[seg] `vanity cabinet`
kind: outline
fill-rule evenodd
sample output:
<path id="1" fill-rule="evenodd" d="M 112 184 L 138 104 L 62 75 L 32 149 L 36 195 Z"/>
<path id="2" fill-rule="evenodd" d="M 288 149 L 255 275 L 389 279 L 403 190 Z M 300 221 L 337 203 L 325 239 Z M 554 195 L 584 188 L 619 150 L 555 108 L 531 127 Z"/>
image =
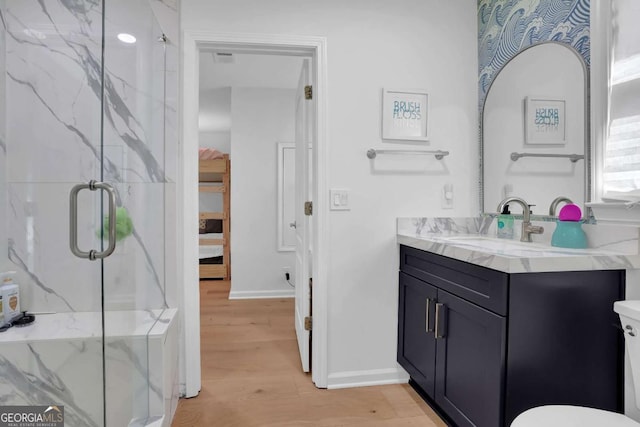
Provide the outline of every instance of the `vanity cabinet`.
<path id="1" fill-rule="evenodd" d="M 623 341 L 617 327 L 619 323 L 612 309 L 614 301 L 623 299 L 624 275 L 622 271 L 598 271 L 508 274 L 401 245 L 400 254 L 398 345 L 398 361 L 411 376 L 411 383 L 456 426 L 507 427 L 518 414 L 529 408 L 546 404 L 570 404 L 593 407 L 618 412 L 622 410 L 623 370 Z"/>

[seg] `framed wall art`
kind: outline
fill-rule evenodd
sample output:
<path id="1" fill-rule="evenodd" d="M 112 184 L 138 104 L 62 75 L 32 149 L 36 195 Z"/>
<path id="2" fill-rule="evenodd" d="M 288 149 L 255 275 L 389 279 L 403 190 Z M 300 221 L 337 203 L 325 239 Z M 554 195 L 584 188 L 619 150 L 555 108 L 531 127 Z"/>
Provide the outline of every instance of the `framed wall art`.
<path id="1" fill-rule="evenodd" d="M 401 90 L 383 89 L 382 112 L 382 138 L 390 140 L 399 140 L 428 141 L 428 112 L 429 94 L 424 90 Z"/>

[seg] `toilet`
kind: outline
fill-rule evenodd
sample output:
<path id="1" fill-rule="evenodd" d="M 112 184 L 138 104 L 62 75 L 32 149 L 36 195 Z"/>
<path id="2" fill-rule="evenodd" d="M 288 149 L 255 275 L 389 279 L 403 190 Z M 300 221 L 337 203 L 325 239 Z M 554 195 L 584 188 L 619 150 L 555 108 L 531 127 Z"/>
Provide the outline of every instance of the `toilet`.
<path id="1" fill-rule="evenodd" d="M 597 409 L 566 405 L 548 405 L 533 408 L 526 411 L 517 416 L 511 424 L 511 427 L 640 427 L 640 423 L 633 420 L 622 414 Z M 630 358 L 633 383 L 636 397 L 636 404 L 640 409 L 640 301 L 634 300 L 620 301 L 614 303 L 614 311 L 619 314 L 624 332 L 626 346 Z"/>

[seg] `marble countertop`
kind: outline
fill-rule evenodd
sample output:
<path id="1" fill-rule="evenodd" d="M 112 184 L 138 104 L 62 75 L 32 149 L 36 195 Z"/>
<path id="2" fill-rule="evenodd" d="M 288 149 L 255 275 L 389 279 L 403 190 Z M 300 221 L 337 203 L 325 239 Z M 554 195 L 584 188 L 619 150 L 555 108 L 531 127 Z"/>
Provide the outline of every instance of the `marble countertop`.
<path id="1" fill-rule="evenodd" d="M 495 234 L 495 218 L 398 218 L 397 240 L 400 244 L 507 273 L 633 269 L 640 269 L 640 227 L 589 225 L 583 225 L 590 244 L 590 249 L 571 249 L 554 247 L 548 244 L 556 224 L 551 222 L 544 223 L 546 236 L 536 236 L 537 241 L 530 243 L 519 241 L 519 235 L 514 236 L 514 240 L 498 239 Z"/>

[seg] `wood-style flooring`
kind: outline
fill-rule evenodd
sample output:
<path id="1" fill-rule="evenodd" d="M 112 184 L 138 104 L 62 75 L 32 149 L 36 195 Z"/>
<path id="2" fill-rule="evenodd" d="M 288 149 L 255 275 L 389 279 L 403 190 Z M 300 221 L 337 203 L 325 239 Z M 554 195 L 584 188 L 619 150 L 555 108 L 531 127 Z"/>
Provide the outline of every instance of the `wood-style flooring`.
<path id="1" fill-rule="evenodd" d="M 408 385 L 392 385 L 333 390 L 318 389 L 313 385 L 310 375 L 301 371 L 293 320 L 294 299 L 228 300 L 229 281 L 201 281 L 200 285 L 201 313 L 202 389 L 198 397 L 180 400 L 172 427 L 200 426 L 207 427 L 300 426 L 403 427 L 401 426 L 440 427 L 446 426 Z"/>

